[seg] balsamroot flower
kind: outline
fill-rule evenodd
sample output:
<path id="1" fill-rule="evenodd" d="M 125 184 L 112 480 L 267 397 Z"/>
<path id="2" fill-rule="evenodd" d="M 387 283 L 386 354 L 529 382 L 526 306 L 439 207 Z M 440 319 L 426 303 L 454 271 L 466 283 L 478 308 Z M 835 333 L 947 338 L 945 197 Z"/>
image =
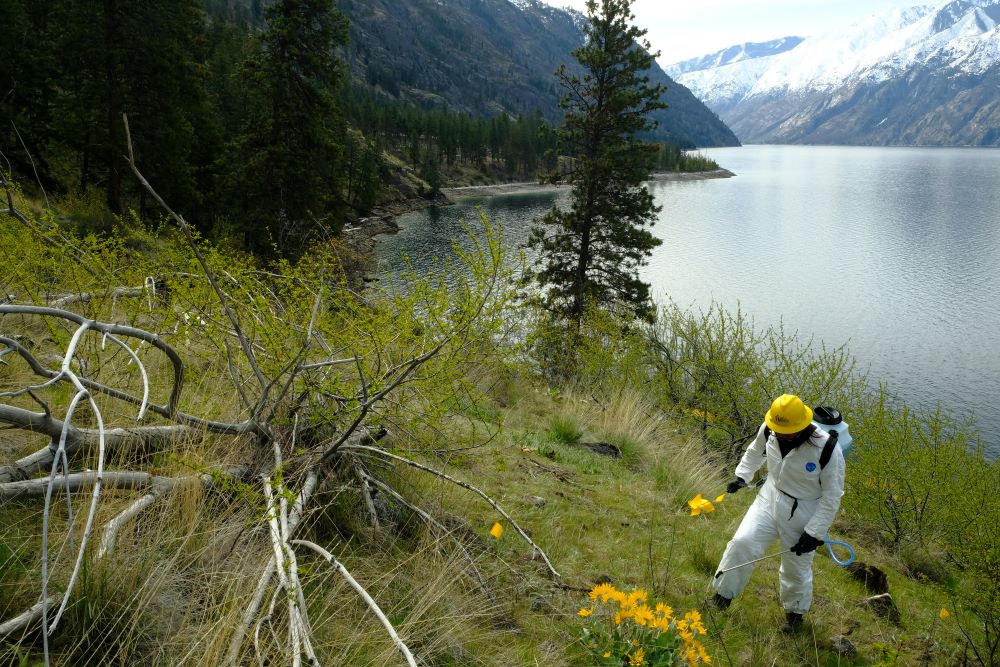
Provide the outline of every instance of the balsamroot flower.
<path id="1" fill-rule="evenodd" d="M 594 604 L 577 612 L 586 621 L 581 633 L 581 643 L 594 660 L 593 664 L 636 666 L 685 664 L 692 667 L 711 663 L 711 658 L 697 638 L 707 634 L 699 611 L 692 610 L 680 617 L 675 617 L 673 608 L 661 602 L 652 603 L 647 592 L 641 588 L 625 593 L 606 583 L 595 586 L 587 595 Z"/>
<path id="2" fill-rule="evenodd" d="M 700 493 L 692 499 L 688 501 L 688 504 L 691 509 L 691 516 L 697 516 L 703 513 L 713 512 L 715 508 L 712 502 L 702 497 Z"/>

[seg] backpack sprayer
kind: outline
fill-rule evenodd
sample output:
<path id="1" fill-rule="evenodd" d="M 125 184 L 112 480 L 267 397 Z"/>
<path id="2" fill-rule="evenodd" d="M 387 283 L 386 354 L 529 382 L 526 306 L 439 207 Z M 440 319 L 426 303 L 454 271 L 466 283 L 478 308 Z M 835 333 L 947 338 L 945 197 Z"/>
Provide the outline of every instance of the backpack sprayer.
<path id="1" fill-rule="evenodd" d="M 845 459 L 851 450 L 853 443 L 853 439 L 848 430 L 848 424 L 843 421 L 841 413 L 832 407 L 818 406 L 813 412 L 813 422 L 817 427 L 821 428 L 831 434 L 836 433 L 837 443 Z M 831 540 L 828 531 L 824 540 L 830 555 L 834 562 L 845 567 L 853 562 L 855 557 L 853 548 L 847 542 Z M 833 545 L 838 545 L 848 551 L 849 557 L 844 561 L 839 560 L 833 550 Z"/>
<path id="2" fill-rule="evenodd" d="M 813 410 L 813 425 L 826 431 L 836 438 L 836 444 L 840 447 L 842 454 L 846 457 L 853 446 L 853 439 L 848 430 L 848 424 L 844 422 L 841 413 L 832 407 L 820 406 Z M 853 562 L 855 557 L 853 548 L 847 543 L 843 541 L 831 540 L 827 531 L 824 542 L 832 559 L 837 565 L 845 567 Z M 789 549 L 768 555 L 718 571 L 715 575 L 716 579 L 726 572 L 767 559 L 793 552 Z M 834 545 L 847 550 L 849 557 L 845 560 L 839 560 L 833 549 Z M 749 487 L 756 488 L 762 485 L 766 480 L 766 476 L 757 482 Z"/>

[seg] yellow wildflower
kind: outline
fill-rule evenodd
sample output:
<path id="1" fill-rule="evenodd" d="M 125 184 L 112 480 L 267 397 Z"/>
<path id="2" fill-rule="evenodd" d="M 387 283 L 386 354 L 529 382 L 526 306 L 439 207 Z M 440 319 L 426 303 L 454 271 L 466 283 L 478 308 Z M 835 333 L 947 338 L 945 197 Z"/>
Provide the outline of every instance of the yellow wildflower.
<path id="1" fill-rule="evenodd" d="M 616 592 L 613 586 L 607 583 L 603 583 L 595 586 L 589 594 L 590 599 L 596 601 L 599 597 L 602 602 L 607 602 L 612 596 Z"/>
<path id="2" fill-rule="evenodd" d="M 608 658 L 611 657 L 611 653 L 610 651 L 606 651 L 603 656 L 604 658 Z"/>
<path id="3" fill-rule="evenodd" d="M 672 617 L 673 609 L 669 606 L 661 602 L 656 604 L 655 609 L 657 613 L 669 618 Z"/>
<path id="4" fill-rule="evenodd" d="M 691 509 L 691 516 L 697 516 L 703 513 L 714 511 L 714 506 L 711 501 L 703 498 L 699 492 L 693 499 L 688 501 L 688 504 Z"/>
<path id="5" fill-rule="evenodd" d="M 503 533 L 504 529 L 502 525 L 498 522 L 495 522 L 492 527 L 490 531 L 490 535 L 494 538 L 498 540 L 500 539 Z"/>
<path id="6" fill-rule="evenodd" d="M 714 502 L 716 503 L 720 503 L 724 500 L 725 494 L 721 494 L 715 498 Z"/>
<path id="7" fill-rule="evenodd" d="M 635 621 L 637 624 L 644 627 L 652 625 L 654 618 L 653 612 L 645 605 L 640 605 L 635 611 L 634 615 Z"/>
<path id="8" fill-rule="evenodd" d="M 711 664 L 711 658 L 707 652 L 702 644 L 695 642 L 695 645 L 701 660 L 705 664 Z"/>
<path id="9" fill-rule="evenodd" d="M 940 612 L 939 613 L 939 617 L 942 621 L 946 619 L 951 615 L 946 608 L 941 608 Z"/>
<path id="10" fill-rule="evenodd" d="M 578 611 L 578 615 L 585 618 L 589 616 L 593 613 L 594 609 L 593 607 L 589 608 L 582 608 Z"/>
<path id="11" fill-rule="evenodd" d="M 629 655 L 629 666 L 634 666 L 645 665 L 644 651 L 641 647 L 636 649 L 636 650 L 633 654 Z"/>
<path id="12" fill-rule="evenodd" d="M 658 616 L 653 622 L 653 627 L 661 632 L 665 632 L 669 629 L 671 621 L 671 617 L 662 616 Z"/>
<path id="13" fill-rule="evenodd" d="M 701 621 L 701 614 L 696 610 L 692 610 L 685 615 L 686 626 L 695 634 L 700 634 L 705 635 L 707 632 Z"/>

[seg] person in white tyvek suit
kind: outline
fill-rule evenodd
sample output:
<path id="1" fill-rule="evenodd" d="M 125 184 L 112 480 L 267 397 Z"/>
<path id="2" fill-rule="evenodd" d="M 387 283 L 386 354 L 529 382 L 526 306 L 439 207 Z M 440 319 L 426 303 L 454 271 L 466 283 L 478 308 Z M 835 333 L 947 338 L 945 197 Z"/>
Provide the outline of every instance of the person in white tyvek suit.
<path id="1" fill-rule="evenodd" d="M 766 460 L 767 479 L 723 554 L 717 572 L 761 557 L 774 539 L 779 539 L 783 549 L 793 552 L 782 555 L 779 573 L 781 603 L 786 613 L 786 620 L 780 630 L 792 633 L 802 627 L 802 616 L 810 607 L 812 599 L 812 563 L 815 549 L 822 544 L 838 510 L 844 490 L 845 465 L 841 449 L 832 443 L 823 457 L 829 434 L 812 424 L 812 410 L 795 395 L 785 394 L 774 400 L 754 440 L 748 447 L 736 469 L 736 478 L 726 487 L 729 494 L 745 487 Z M 715 593 L 709 604 L 724 611 L 747 584 L 754 566 L 747 565 L 723 573 L 712 580 Z M 821 457 L 828 460 L 821 466 Z"/>

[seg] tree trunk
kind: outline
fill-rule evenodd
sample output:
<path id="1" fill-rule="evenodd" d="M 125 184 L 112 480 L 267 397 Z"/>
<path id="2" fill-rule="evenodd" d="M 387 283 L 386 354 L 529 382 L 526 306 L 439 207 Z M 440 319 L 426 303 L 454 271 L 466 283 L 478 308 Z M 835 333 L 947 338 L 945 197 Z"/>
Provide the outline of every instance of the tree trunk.
<path id="1" fill-rule="evenodd" d="M 116 0 L 104 0 L 105 46 L 105 81 L 107 88 L 107 112 L 106 116 L 108 135 L 107 157 L 108 177 L 106 196 L 107 205 L 114 214 L 122 213 L 122 192 L 121 155 L 123 148 L 121 122 L 123 107 L 123 98 L 119 73 L 119 63 L 116 57 L 122 37 Z"/>

